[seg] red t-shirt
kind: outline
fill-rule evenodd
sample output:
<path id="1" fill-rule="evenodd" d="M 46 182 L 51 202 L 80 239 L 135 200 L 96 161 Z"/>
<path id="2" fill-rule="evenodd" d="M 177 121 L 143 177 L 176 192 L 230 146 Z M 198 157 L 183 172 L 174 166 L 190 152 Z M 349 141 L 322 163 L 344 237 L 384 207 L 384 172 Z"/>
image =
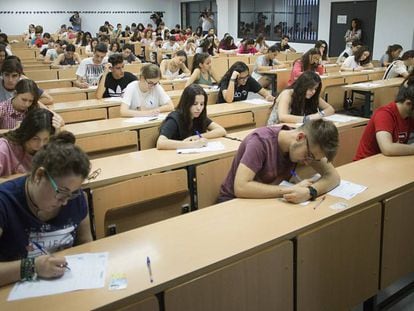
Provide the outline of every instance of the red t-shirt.
<path id="1" fill-rule="evenodd" d="M 376 139 L 376 133 L 380 131 L 385 131 L 391 133 L 393 143 L 407 143 L 411 132 L 414 130 L 414 118 L 410 118 L 402 119 L 395 102 L 391 102 L 391 103 L 376 110 L 370 120 L 363 134 L 358 147 L 357 152 L 354 158 L 354 161 L 362 159 L 382 152 L 381 151 Z"/>

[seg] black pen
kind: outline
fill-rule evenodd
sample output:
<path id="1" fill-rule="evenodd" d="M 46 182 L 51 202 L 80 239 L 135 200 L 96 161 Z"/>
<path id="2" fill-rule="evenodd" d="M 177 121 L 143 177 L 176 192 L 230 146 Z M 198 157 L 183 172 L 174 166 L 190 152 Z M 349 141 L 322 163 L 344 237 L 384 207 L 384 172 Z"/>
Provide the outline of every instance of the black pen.
<path id="1" fill-rule="evenodd" d="M 149 274 L 151 284 L 153 282 L 153 278 L 151 266 L 151 262 L 149 257 L 147 255 L 147 266 Z"/>

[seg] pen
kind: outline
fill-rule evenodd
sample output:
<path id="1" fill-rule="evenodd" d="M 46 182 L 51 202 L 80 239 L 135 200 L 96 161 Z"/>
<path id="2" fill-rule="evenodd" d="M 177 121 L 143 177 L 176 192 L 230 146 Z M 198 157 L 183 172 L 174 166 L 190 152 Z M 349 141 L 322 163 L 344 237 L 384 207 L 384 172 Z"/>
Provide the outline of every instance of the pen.
<path id="1" fill-rule="evenodd" d="M 53 256 L 49 253 L 49 252 L 42 247 L 38 242 L 34 241 L 32 241 L 32 244 L 36 246 L 36 248 L 37 248 L 45 255 Z M 58 265 L 60 266 L 58 267 L 65 268 L 70 271 L 71 270 L 67 263 L 66 263 L 62 265 Z"/>
<path id="2" fill-rule="evenodd" d="M 151 266 L 151 262 L 149 257 L 147 255 L 147 266 L 149 274 L 150 281 L 151 283 L 153 282 L 153 278 Z"/>
<path id="3" fill-rule="evenodd" d="M 200 138 L 202 138 L 202 137 L 199 131 L 195 131 L 196 135 Z"/>
<path id="4" fill-rule="evenodd" d="M 297 174 L 295 170 L 291 170 L 290 172 L 292 176 L 294 176 L 300 183 L 302 180 Z"/>
<path id="5" fill-rule="evenodd" d="M 326 196 L 323 196 L 321 200 L 315 204 L 315 206 L 313 208 L 314 210 L 323 203 L 323 202 L 326 198 Z"/>

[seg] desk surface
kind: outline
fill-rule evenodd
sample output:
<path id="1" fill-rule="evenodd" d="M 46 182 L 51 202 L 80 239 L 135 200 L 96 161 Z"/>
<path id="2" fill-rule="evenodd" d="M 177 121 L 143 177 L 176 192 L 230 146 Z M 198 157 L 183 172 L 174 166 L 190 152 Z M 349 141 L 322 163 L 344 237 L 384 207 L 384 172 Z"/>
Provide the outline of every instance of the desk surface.
<path id="1" fill-rule="evenodd" d="M 120 106 L 121 102 L 121 99 L 108 101 L 103 99 L 99 100 L 100 99 L 92 99 L 88 100 L 82 100 L 66 102 L 61 102 L 48 106 L 52 110 L 58 113 L 72 111 L 78 111 L 91 109 L 102 108 L 106 108 L 111 107 Z"/>
<path id="2" fill-rule="evenodd" d="M 369 82 L 359 83 L 342 86 L 343 88 L 347 90 L 362 91 L 367 91 L 367 92 L 376 90 L 377 89 L 385 88 L 389 87 L 400 86 L 404 80 L 404 78 L 391 78 L 393 79 L 383 80 L 377 80 Z"/>
<path id="3" fill-rule="evenodd" d="M 343 200 L 328 195 L 325 201 L 314 211 L 312 203 L 307 206 L 289 204 L 275 199 L 257 200 L 237 199 L 113 236 L 67 250 L 65 254 L 109 251 L 109 259 L 105 287 L 100 289 L 87 290 L 11 302 L 6 302 L 11 286 L 0 288 L 0 309 L 5 310 L 21 310 L 51 307 L 55 310 L 93 309 L 132 297 L 138 301 L 151 295 L 218 269 L 223 266 L 285 240 L 290 239 L 300 234 L 365 206 L 371 202 L 376 202 L 414 184 L 414 170 L 406 170 L 407 166 L 414 160 L 414 156 L 400 157 L 386 157 L 382 155 L 376 156 L 342 166 L 338 170 L 343 179 L 362 184 L 368 187 L 366 191 L 346 202 L 350 208 L 342 211 L 334 211 L 328 207 L 332 204 Z M 125 273 L 128 279 L 128 288 L 118 291 L 108 291 L 107 287 L 112 273 Z M 146 263 L 147 255 L 151 258 L 154 283 L 150 283 Z M 374 166 L 376 178 L 372 178 L 371 173 Z M 191 238 L 182 238 L 187 236 L 191 231 Z"/>
<path id="4" fill-rule="evenodd" d="M 55 95 L 60 94 L 58 95 L 67 94 L 87 93 L 95 92 L 97 88 L 96 86 L 91 86 L 91 87 L 84 89 L 83 89 L 76 87 L 72 87 L 56 88 L 52 88 L 47 90 L 47 93 L 52 96 Z"/>

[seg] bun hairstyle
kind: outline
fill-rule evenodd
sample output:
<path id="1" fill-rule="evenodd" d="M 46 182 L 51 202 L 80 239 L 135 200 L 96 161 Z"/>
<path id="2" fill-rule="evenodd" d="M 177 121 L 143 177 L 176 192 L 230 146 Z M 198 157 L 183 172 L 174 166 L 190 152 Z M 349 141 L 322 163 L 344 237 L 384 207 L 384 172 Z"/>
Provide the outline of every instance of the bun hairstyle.
<path id="1" fill-rule="evenodd" d="M 50 175 L 55 178 L 71 175 L 80 175 L 84 179 L 89 175 L 90 169 L 90 162 L 88 157 L 82 149 L 75 145 L 76 138 L 71 132 L 63 131 L 51 138 L 48 144 L 42 147 L 35 155 L 32 162 L 32 177 L 39 167 L 43 167 L 48 173 Z"/>

